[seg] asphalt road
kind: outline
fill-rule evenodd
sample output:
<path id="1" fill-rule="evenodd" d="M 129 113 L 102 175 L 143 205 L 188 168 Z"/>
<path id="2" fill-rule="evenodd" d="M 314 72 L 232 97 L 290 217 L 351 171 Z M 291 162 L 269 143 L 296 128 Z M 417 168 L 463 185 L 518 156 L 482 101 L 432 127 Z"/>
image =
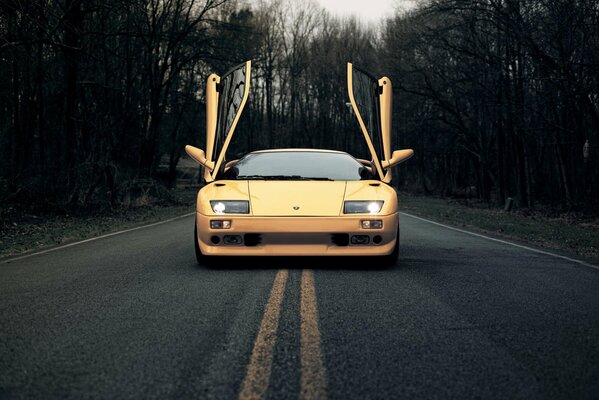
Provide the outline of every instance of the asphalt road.
<path id="1" fill-rule="evenodd" d="M 512 398 L 599 398 L 599 269 L 455 231 L 403 215 L 401 255 L 397 267 L 380 269 L 370 261 L 322 259 L 231 259 L 216 267 L 197 266 L 192 248 L 193 216 L 65 248 L 0 265 L 0 398 L 299 398 L 357 399 Z"/>

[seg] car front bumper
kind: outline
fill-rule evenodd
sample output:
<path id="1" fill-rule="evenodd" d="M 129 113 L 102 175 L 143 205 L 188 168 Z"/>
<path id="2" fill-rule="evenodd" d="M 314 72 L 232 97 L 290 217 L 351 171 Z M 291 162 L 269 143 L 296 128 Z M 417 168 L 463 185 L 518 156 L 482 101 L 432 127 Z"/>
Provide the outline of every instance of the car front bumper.
<path id="1" fill-rule="evenodd" d="M 398 235 L 399 222 L 398 213 L 382 216 L 363 215 L 357 216 L 317 217 L 262 217 L 231 215 L 211 216 L 196 213 L 196 219 L 199 247 L 204 255 L 215 256 L 376 256 L 388 255 L 393 252 Z M 361 227 L 361 220 L 383 220 L 382 229 L 365 229 Z M 227 229 L 212 229 L 209 223 L 213 220 L 231 220 L 231 227 Z M 368 244 L 352 244 L 352 236 L 368 236 Z M 225 236 L 237 236 L 241 243 L 225 244 Z"/>

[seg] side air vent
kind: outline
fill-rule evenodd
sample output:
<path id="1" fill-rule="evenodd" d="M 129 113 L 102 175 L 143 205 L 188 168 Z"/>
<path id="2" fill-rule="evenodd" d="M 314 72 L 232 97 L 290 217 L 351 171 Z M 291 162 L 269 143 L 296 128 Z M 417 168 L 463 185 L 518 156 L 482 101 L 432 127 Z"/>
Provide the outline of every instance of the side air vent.
<path id="1" fill-rule="evenodd" d="M 244 244 L 247 246 L 256 246 L 260 244 L 261 244 L 262 240 L 261 234 L 254 234 L 256 233 L 249 234 L 249 233 L 244 235 Z"/>
<path id="2" fill-rule="evenodd" d="M 331 239 L 332 243 L 338 246 L 348 246 L 349 242 L 349 235 L 347 234 L 340 233 L 336 233 L 331 235 Z"/>

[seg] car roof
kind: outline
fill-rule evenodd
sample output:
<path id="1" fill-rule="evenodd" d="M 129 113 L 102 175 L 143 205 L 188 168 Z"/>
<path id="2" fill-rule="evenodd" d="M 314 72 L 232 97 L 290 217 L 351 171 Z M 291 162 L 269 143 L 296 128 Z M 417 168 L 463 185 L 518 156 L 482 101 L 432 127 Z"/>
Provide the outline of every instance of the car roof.
<path id="1" fill-rule="evenodd" d="M 339 154 L 349 154 L 347 153 L 342 151 L 325 149 L 303 148 L 283 148 L 281 149 L 273 149 L 259 150 L 251 152 L 251 154 L 256 153 L 264 153 L 285 152 L 319 152 Z"/>

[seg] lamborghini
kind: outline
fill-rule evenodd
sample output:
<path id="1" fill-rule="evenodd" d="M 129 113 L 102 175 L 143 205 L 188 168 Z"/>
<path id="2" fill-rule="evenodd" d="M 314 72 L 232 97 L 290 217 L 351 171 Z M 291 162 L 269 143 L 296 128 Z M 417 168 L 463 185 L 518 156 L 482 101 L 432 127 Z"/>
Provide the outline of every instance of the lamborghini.
<path id="1" fill-rule="evenodd" d="M 371 157 L 367 160 L 355 158 L 346 152 L 318 149 L 273 149 L 252 152 L 238 159 L 227 161 L 226 153 L 249 94 L 251 78 L 251 61 L 246 61 L 221 77 L 215 74 L 208 76 L 206 88 L 206 151 L 188 145 L 185 149 L 189 156 L 203 166 L 205 184 L 197 194 L 194 244 L 197 261 L 202 263 L 216 256 L 374 256 L 383 264 L 395 264 L 399 253 L 399 223 L 397 194 L 390 184 L 392 180 L 392 167 L 413 156 L 411 148 L 391 152 L 391 80 L 386 77 L 377 79 L 367 72 L 347 63 L 347 83 L 349 100 Z"/>

